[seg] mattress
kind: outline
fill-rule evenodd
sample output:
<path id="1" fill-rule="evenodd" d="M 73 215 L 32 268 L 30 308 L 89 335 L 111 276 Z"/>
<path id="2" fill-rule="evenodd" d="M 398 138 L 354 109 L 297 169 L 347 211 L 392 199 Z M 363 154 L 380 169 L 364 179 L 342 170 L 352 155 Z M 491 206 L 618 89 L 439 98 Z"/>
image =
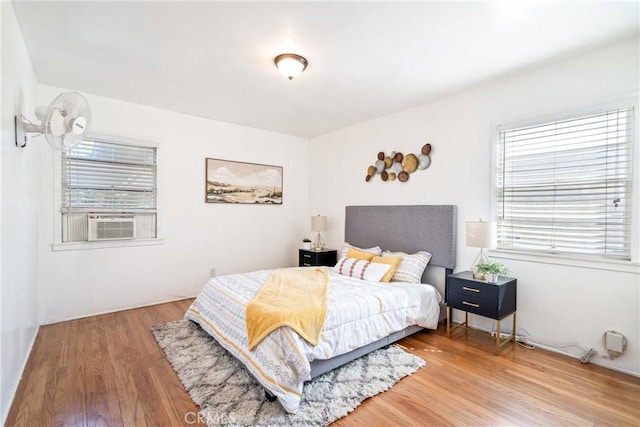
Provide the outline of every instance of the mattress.
<path id="1" fill-rule="evenodd" d="M 187 311 L 184 317 L 197 323 L 240 361 L 265 389 L 275 396 L 287 412 L 296 413 L 301 399 L 304 382 L 310 380 L 311 362 L 315 360 L 329 359 L 366 345 L 412 325 L 433 329 L 437 327 L 439 316 L 441 297 L 435 287 L 426 284 L 384 283 L 365 281 L 331 272 L 328 291 L 328 309 L 318 344 L 313 347 L 287 326 L 278 328 L 266 337 L 253 351 L 249 351 L 245 320 L 245 306 L 266 282 L 272 270 L 262 270 L 255 272 L 214 277 L 206 285 Z"/>

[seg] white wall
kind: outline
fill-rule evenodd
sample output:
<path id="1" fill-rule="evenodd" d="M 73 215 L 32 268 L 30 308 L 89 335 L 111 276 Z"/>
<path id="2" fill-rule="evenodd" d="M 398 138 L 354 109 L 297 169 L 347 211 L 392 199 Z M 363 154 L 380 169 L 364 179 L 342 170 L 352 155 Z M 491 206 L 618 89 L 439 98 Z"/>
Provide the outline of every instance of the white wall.
<path id="1" fill-rule="evenodd" d="M 38 329 L 38 303 L 37 284 L 38 280 L 37 221 L 37 196 L 38 151 L 29 146 L 22 150 L 15 146 L 14 125 L 14 115 L 33 110 L 35 79 L 31 63 L 10 2 L 2 1 L 0 5 L 1 21 L 1 51 L 2 59 L 0 132 L 1 130 L 0 165 L 0 306 L 0 423 L 4 424 L 12 400 Z"/>
<path id="2" fill-rule="evenodd" d="M 637 98 L 639 83 L 639 46 L 636 38 L 510 75 L 477 88 L 413 109 L 376 119 L 310 140 L 310 210 L 328 215 L 331 226 L 325 237 L 329 246 L 338 247 L 344 238 L 344 206 L 356 204 L 454 204 L 458 207 L 457 271 L 466 270 L 478 251 L 465 246 L 465 221 L 491 217 L 492 171 L 492 134 L 497 123 L 569 111 L 629 94 Z M 526 329 L 536 342 L 554 346 L 576 344 L 588 349 L 592 347 L 604 355 L 601 341 L 604 330 L 615 329 L 626 335 L 629 341 L 627 354 L 613 361 L 597 359 L 593 362 L 640 375 L 640 304 L 638 268 L 632 273 L 553 265 L 534 262 L 504 259 L 518 278 L 518 325 Z M 379 151 L 417 152 L 426 141 L 433 143 L 432 164 L 427 170 L 414 172 L 407 183 L 384 182 L 377 177 L 365 183 L 366 167 L 374 162 Z M 476 328 L 491 329 L 493 322 L 472 315 Z M 562 352 L 582 356 L 578 348 L 562 348 Z M 636 219 L 640 201 L 635 201 Z M 636 148 L 636 162 L 640 150 Z"/>
<path id="3" fill-rule="evenodd" d="M 210 268 L 215 267 L 218 274 L 297 265 L 297 249 L 303 236 L 308 233 L 308 140 L 284 135 L 85 94 L 92 108 L 94 131 L 153 141 L 159 143 L 159 232 L 163 245 L 53 252 L 50 245 L 54 238 L 54 224 L 60 221 L 54 205 L 53 187 L 60 181 L 53 179 L 52 165 L 60 160 L 48 147 L 44 151 L 39 173 L 41 202 L 39 236 L 41 323 L 46 323 L 197 295 L 209 277 Z M 204 200 L 205 161 L 207 157 L 283 166 L 283 205 L 250 205 L 206 204 Z M 39 85 L 38 100 L 46 104 L 64 89 Z"/>

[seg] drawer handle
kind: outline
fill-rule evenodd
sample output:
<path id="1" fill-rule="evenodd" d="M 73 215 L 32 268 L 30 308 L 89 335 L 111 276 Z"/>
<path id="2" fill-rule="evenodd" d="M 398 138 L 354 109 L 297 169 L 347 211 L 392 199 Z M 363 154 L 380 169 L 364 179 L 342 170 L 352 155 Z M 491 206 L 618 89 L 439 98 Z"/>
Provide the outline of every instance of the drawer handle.
<path id="1" fill-rule="evenodd" d="M 307 263 L 303 263 L 303 266 L 311 266 L 311 264 Z"/>
<path id="2" fill-rule="evenodd" d="M 463 285 L 462 289 L 468 291 L 476 292 L 476 293 L 480 292 L 480 290 L 475 288 L 472 288 L 464 286 Z"/>
<path id="3" fill-rule="evenodd" d="M 465 305 L 471 306 L 477 308 L 481 307 L 480 306 L 479 304 L 472 303 L 465 301 L 461 302 Z"/>
<path id="4" fill-rule="evenodd" d="M 303 257 L 307 258 L 311 258 L 311 255 L 305 254 L 303 254 Z"/>

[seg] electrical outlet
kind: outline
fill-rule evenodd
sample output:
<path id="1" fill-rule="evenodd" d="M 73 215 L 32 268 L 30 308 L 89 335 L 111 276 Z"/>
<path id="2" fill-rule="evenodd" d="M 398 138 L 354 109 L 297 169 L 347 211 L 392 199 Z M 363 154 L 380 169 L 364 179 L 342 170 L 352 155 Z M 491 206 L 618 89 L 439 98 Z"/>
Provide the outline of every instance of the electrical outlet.
<path id="1" fill-rule="evenodd" d="M 210 270 L 210 277 L 215 277 L 217 274 L 215 266 L 214 268 L 213 266 Z"/>
<path id="2" fill-rule="evenodd" d="M 604 335 L 605 348 L 608 351 L 621 354 L 624 353 L 624 348 L 626 345 L 626 338 L 620 333 L 616 331 L 607 331 Z"/>

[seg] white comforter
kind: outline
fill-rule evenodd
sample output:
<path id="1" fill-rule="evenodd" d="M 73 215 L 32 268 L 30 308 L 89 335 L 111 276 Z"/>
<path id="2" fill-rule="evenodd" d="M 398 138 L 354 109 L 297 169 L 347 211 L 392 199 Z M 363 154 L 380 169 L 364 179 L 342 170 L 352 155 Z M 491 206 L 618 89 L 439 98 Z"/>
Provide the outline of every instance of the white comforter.
<path id="1" fill-rule="evenodd" d="M 369 282 L 332 273 L 329 284 L 327 314 L 318 345 L 312 346 L 288 327 L 279 328 L 267 336 L 253 351 L 249 351 L 245 320 L 245 306 L 266 282 L 272 270 L 265 270 L 249 273 L 215 277 L 210 280 L 185 314 L 185 318 L 195 321 L 225 348 L 243 363 L 256 379 L 279 400 L 286 411 L 293 413 L 297 411 L 302 396 L 303 382 L 310 380 L 310 362 L 316 359 L 327 359 L 366 345 L 412 325 L 435 329 L 438 323 L 440 294 L 433 286 L 424 284 L 385 283 Z"/>

